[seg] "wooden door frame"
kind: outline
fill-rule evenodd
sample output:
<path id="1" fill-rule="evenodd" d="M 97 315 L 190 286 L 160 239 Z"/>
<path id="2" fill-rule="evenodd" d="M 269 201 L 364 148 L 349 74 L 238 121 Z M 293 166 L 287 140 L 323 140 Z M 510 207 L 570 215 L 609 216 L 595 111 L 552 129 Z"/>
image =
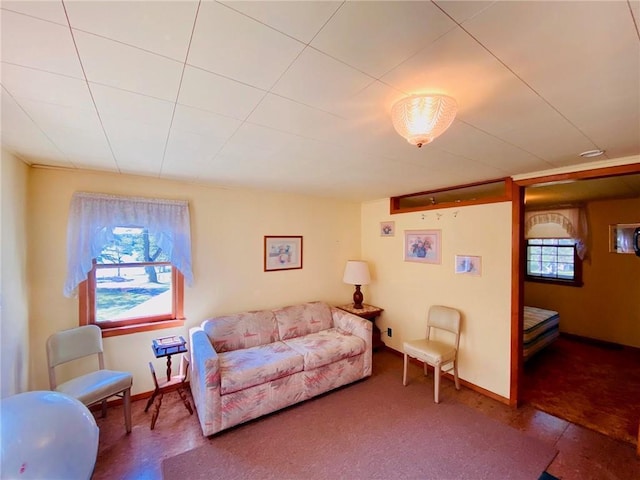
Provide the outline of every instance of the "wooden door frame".
<path id="1" fill-rule="evenodd" d="M 580 171 L 549 175 L 518 180 L 514 180 L 512 184 L 512 277 L 511 300 L 511 345 L 510 388 L 509 406 L 518 407 L 521 402 L 523 385 L 522 379 L 524 366 L 522 351 L 524 278 L 523 271 L 525 255 L 524 228 L 524 196 L 525 188 L 541 183 L 602 178 L 640 173 L 640 163 L 631 164 Z"/>

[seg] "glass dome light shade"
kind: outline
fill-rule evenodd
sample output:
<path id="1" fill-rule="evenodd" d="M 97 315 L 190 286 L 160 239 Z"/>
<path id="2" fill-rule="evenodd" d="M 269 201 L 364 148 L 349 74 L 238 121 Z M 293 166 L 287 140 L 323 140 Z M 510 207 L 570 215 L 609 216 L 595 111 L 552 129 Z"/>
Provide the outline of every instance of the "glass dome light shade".
<path id="1" fill-rule="evenodd" d="M 394 104 L 391 111 L 392 121 L 395 130 L 411 144 L 420 147 L 431 142 L 448 128 L 454 120 L 458 106 L 455 99 L 447 95 L 427 94 L 425 95 L 415 95 L 402 99 Z"/>

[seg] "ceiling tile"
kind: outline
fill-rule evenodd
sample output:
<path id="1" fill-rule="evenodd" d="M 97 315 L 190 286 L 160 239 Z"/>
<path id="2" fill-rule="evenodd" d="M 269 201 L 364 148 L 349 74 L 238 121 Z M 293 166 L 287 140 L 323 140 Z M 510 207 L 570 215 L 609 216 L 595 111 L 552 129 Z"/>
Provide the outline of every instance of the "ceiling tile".
<path id="1" fill-rule="evenodd" d="M 446 131 L 437 141 L 437 148 L 444 151 L 493 167 L 501 172 L 500 176 L 507 176 L 516 172 L 521 173 L 551 168 L 554 166 L 544 160 L 545 157 L 538 157 L 526 150 L 505 142 L 500 139 L 486 133 L 462 122 L 456 121 L 455 126 Z"/>
<path id="2" fill-rule="evenodd" d="M 547 105 L 539 105 L 538 107 L 529 109 L 525 115 L 510 129 L 506 131 L 501 131 L 497 134 L 501 139 L 535 155 L 542 159 L 546 159 L 552 166 L 559 166 L 550 159 L 559 158 L 576 157 L 579 153 L 596 147 L 587 136 Z M 535 171 L 540 169 L 531 169 Z"/>
<path id="3" fill-rule="evenodd" d="M 175 101 L 177 96 L 183 65 L 176 61 L 94 35 L 75 31 L 75 36 L 82 62 L 88 81 L 102 84 L 166 100 Z"/>
<path id="4" fill-rule="evenodd" d="M 44 102 L 58 105 L 75 107 L 88 109 L 93 108 L 91 97 L 85 81 L 83 80 L 12 65 L 2 64 L 2 85 L 15 97 Z"/>
<path id="5" fill-rule="evenodd" d="M 31 163 L 42 163 L 57 166 L 73 167 L 73 165 L 56 146 L 34 122 L 7 92 L 3 88 L 2 97 L 0 126 L 1 128 L 1 144 L 3 149 L 17 153 L 21 157 Z"/>
<path id="6" fill-rule="evenodd" d="M 311 106 L 330 111 L 338 106 L 374 81 L 372 78 L 313 49 L 306 48 L 277 83 L 272 90 L 275 93 Z"/>
<path id="7" fill-rule="evenodd" d="M 455 23 L 430 2 L 347 2 L 343 5 L 311 43 L 312 46 L 374 77 L 378 78 L 454 27 Z"/>
<path id="8" fill-rule="evenodd" d="M 199 2 L 182 0 L 178 2 L 92 1 L 73 1 L 65 3 L 72 28 L 90 32 L 184 62 Z"/>
<path id="9" fill-rule="evenodd" d="M 463 23 L 468 20 L 479 14 L 484 10 L 491 6 L 496 1 L 483 1 L 479 0 L 461 1 L 439 0 L 434 2 L 458 23 Z"/>
<path id="10" fill-rule="evenodd" d="M 327 141 L 334 139 L 338 136 L 340 131 L 346 127 L 346 122 L 339 117 L 318 109 L 313 108 L 273 94 L 268 94 L 248 118 L 246 121 L 303 137 Z"/>
<path id="11" fill-rule="evenodd" d="M 115 117 L 103 118 L 104 127 L 120 171 L 124 173 L 140 173 L 145 172 L 151 175 L 159 174 L 168 135 L 168 127 L 164 128 Z"/>
<path id="12" fill-rule="evenodd" d="M 77 131 L 79 133 L 83 131 L 98 131 L 102 128 L 97 113 L 91 104 L 86 105 L 87 108 L 75 106 L 68 106 L 19 98 L 17 99 L 21 106 L 29 115 L 32 120 L 37 124 L 39 128 L 46 132 L 63 127 Z"/>
<path id="13" fill-rule="evenodd" d="M 188 106 L 205 110 L 241 120 L 247 117 L 265 95 L 264 91 L 197 68 L 186 66 L 177 103 Z"/>
<path id="14" fill-rule="evenodd" d="M 61 126 L 58 128 L 48 130 L 47 134 L 56 145 L 77 168 L 93 168 L 104 169 L 117 172 L 118 168 L 102 130 L 80 130 Z"/>
<path id="15" fill-rule="evenodd" d="M 243 123 L 237 130 L 229 141 L 229 145 L 233 147 L 240 145 L 248 151 L 253 157 L 258 156 L 262 159 L 267 160 L 273 159 L 277 162 L 279 157 L 285 156 L 285 152 L 290 150 L 293 145 L 297 145 L 305 140 L 297 135 L 287 133 L 271 128 L 250 123 Z"/>
<path id="16" fill-rule="evenodd" d="M 123 120 L 146 125 L 152 125 L 166 130 L 170 126 L 174 108 L 174 103 L 172 102 L 114 88 L 92 83 L 90 87 L 98 111 L 102 119 L 108 118 L 119 120 Z"/>
<path id="17" fill-rule="evenodd" d="M 238 128 L 241 124 L 240 121 L 221 115 L 207 111 L 182 105 L 177 105 L 174 116 L 172 126 L 172 130 L 176 131 L 189 132 L 205 136 L 217 137 L 221 139 L 228 139 Z"/>
<path id="18" fill-rule="evenodd" d="M 272 29 L 259 22 L 216 2 L 202 2 L 188 58 L 188 64 L 264 89 L 269 89 L 277 80 L 302 50 L 305 45 Z"/>
<path id="19" fill-rule="evenodd" d="M 67 26 L 68 25 L 67 20 L 62 2 L 40 1 L 13 1 L 2 0 L 1 6 L 4 14 L 4 10 L 8 10 L 25 14 L 33 17 Z"/>
<path id="20" fill-rule="evenodd" d="M 164 157 L 161 174 L 165 174 L 171 172 L 174 165 L 194 165 L 199 166 L 212 161 L 215 156 L 225 144 L 226 139 L 218 136 L 203 135 L 185 131 L 181 131 L 173 129 L 171 132 Z"/>
<path id="21" fill-rule="evenodd" d="M 68 27 L 5 10 L 2 10 L 1 23 L 1 55 L 3 63 L 9 63 L 80 78 L 83 76 L 71 35 Z"/>
<path id="22" fill-rule="evenodd" d="M 344 2 L 334 1 L 273 1 L 269 2 L 261 1 L 224 1 L 223 4 L 281 32 L 297 39 L 304 43 L 308 43 L 340 6 Z"/>

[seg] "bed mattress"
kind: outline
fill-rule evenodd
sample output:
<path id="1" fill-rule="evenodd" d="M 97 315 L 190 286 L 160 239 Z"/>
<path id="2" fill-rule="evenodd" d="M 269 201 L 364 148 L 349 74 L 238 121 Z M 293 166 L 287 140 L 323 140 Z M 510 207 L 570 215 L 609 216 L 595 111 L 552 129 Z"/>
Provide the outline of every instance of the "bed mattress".
<path id="1" fill-rule="evenodd" d="M 559 335 L 559 323 L 560 317 L 558 312 L 530 306 L 524 306 L 524 313 L 523 338 L 523 356 L 525 361 L 540 350 L 554 341 Z"/>

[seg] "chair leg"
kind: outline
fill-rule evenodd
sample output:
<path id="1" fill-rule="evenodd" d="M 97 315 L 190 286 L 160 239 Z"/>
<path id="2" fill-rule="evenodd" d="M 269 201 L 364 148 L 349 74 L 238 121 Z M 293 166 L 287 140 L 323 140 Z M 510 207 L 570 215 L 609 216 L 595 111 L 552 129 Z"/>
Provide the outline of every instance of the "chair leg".
<path id="1" fill-rule="evenodd" d="M 441 366 L 437 364 L 434 368 L 434 399 L 435 403 L 439 403 L 439 394 L 440 384 L 441 370 Z"/>
<path id="2" fill-rule="evenodd" d="M 423 364 L 423 366 L 424 376 L 427 377 L 428 375 L 428 365 L 425 361 Z"/>
<path id="3" fill-rule="evenodd" d="M 155 424 L 159 415 L 159 413 L 163 397 L 163 393 L 160 393 L 157 397 L 156 402 L 154 406 L 154 410 L 152 416 L 150 428 L 152 431 L 155 427 Z"/>
<path id="4" fill-rule="evenodd" d="M 155 388 L 145 407 L 144 412 L 147 413 L 154 400 L 158 394 L 159 393 L 159 389 L 157 388 Z"/>
<path id="5" fill-rule="evenodd" d="M 131 413 L 131 402 L 130 387 L 124 391 L 123 400 L 124 409 L 125 425 L 127 434 L 131 433 L 132 428 Z"/>
<path id="6" fill-rule="evenodd" d="M 193 415 L 193 411 L 189 401 L 187 397 L 187 395 L 184 389 L 178 387 L 177 391 L 183 402 L 188 411 L 189 411 L 190 415 Z"/>
<path id="7" fill-rule="evenodd" d="M 454 378 L 455 386 L 456 390 L 460 390 L 460 385 L 459 381 L 458 372 L 457 360 L 458 359 L 454 360 Z"/>
<path id="8" fill-rule="evenodd" d="M 101 406 L 102 418 L 106 417 L 107 413 L 107 401 L 105 398 L 103 401 L 102 399 Z"/>
<path id="9" fill-rule="evenodd" d="M 404 357 L 403 376 L 403 386 L 406 386 L 407 384 L 407 368 L 408 360 L 408 356 L 405 352 Z"/>

